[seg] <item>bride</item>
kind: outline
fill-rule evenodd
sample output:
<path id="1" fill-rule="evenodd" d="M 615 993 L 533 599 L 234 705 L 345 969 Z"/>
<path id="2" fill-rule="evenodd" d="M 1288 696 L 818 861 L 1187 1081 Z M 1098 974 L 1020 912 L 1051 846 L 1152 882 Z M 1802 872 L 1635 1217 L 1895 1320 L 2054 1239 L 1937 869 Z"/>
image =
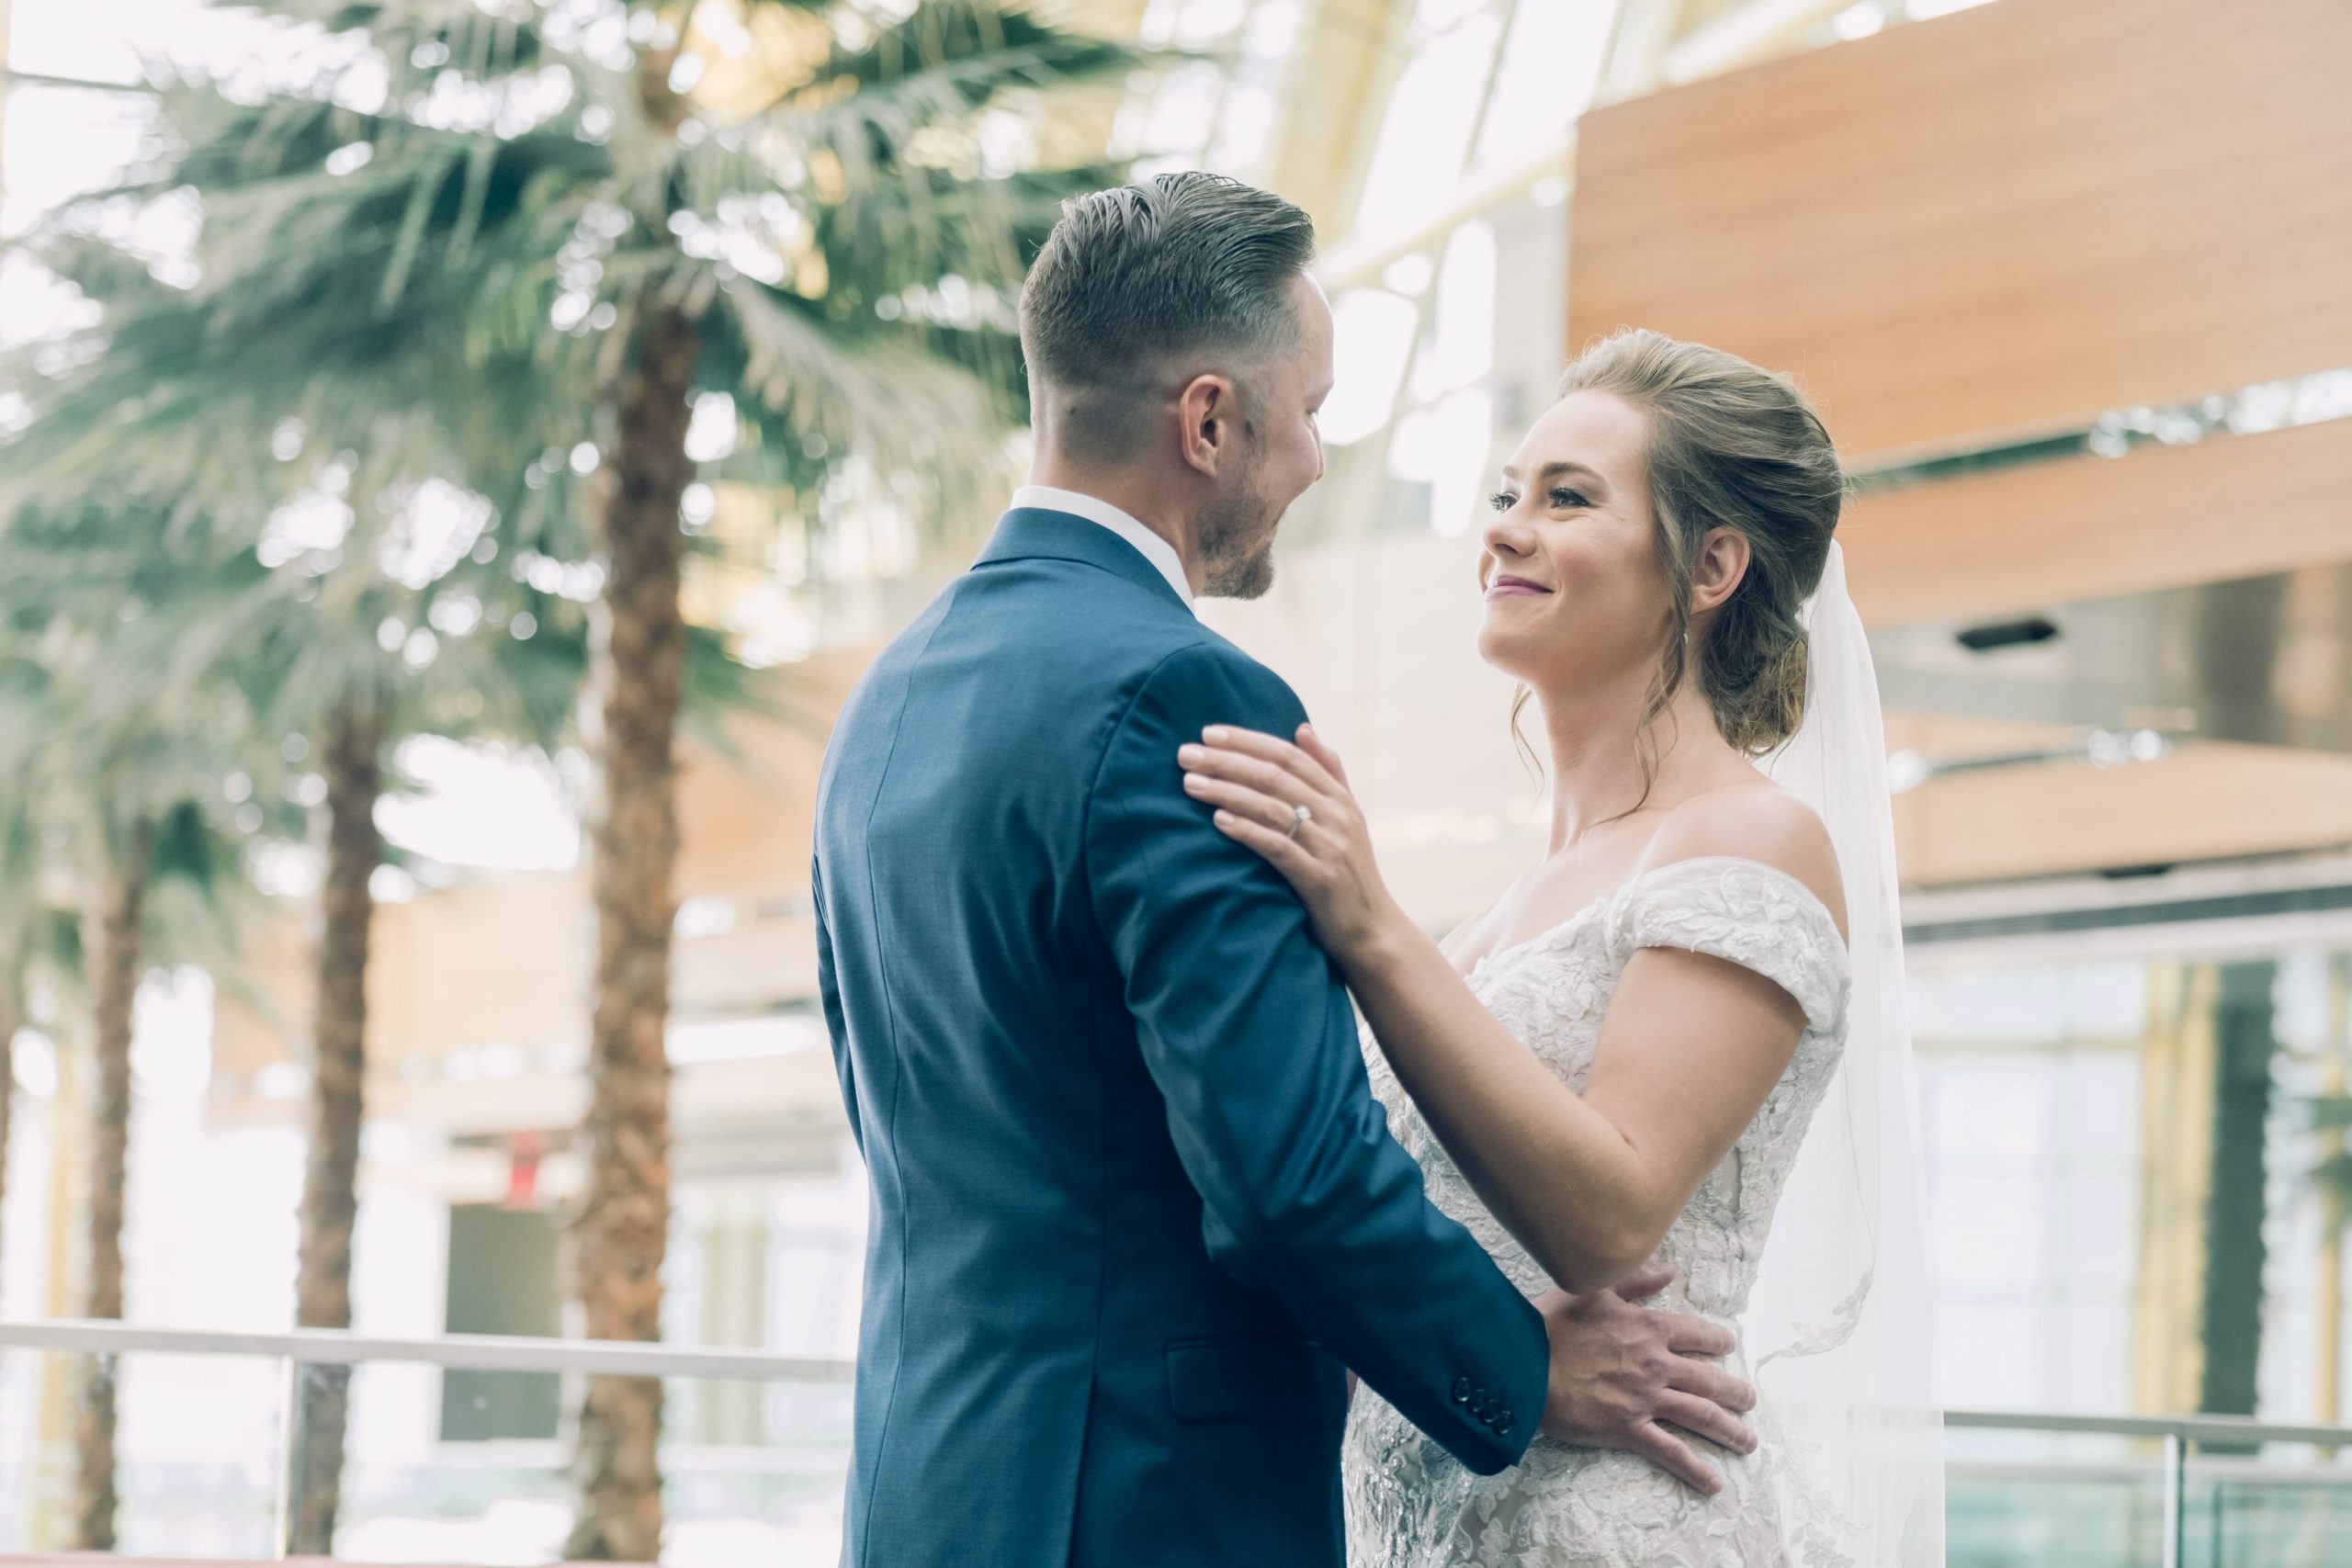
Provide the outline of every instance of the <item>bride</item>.
<path id="1" fill-rule="evenodd" d="M 1790 381 L 1711 347 L 1629 331 L 1587 352 L 1505 468 L 1479 559 L 1482 657 L 1522 682 L 1550 743 L 1550 844 L 1485 915 L 1435 944 L 1386 892 L 1340 757 L 1307 727 L 1290 739 L 1214 727 L 1181 754 L 1188 790 L 1295 885 L 1363 1010 L 1373 1085 L 1439 1206 L 1469 1227 L 1526 1293 L 1599 1292 L 1657 1262 L 1679 1272 L 1665 1304 L 1732 1326 L 1762 1393 L 1752 1455 L 1658 1429 L 1656 1441 L 1712 1460 L 1722 1485 L 1705 1495 L 1636 1455 L 1536 1440 L 1520 1465 L 1490 1478 L 1474 1475 L 1366 1388 L 1355 1394 L 1344 1454 L 1351 1562 L 1365 1568 L 1940 1563 L 1939 1430 L 1927 1399 L 1928 1300 L 1919 1235 L 1883 735 L 1867 651 L 1832 538 L 1845 485 L 1822 422 Z"/>

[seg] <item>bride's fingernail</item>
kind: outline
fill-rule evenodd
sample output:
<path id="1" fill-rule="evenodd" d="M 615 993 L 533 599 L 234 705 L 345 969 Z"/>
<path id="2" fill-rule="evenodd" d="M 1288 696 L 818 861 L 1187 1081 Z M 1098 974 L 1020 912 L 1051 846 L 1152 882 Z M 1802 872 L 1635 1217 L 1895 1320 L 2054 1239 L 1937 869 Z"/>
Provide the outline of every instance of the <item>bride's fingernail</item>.
<path id="1" fill-rule="evenodd" d="M 1204 739 L 1212 745 L 1223 744 L 1227 738 L 1227 733 L 1224 727 L 1207 727 L 1204 731 Z"/>

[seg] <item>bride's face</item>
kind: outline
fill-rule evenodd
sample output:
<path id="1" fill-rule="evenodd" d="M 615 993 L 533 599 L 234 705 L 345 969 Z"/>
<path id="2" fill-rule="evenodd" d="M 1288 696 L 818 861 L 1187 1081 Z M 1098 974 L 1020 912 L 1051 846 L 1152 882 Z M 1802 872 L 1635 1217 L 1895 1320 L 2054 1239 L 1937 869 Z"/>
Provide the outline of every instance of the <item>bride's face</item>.
<path id="1" fill-rule="evenodd" d="M 1560 400 L 1537 421 L 1503 469 L 1479 559 L 1479 582 L 1487 601 L 1478 649 L 1489 663 L 1542 692 L 1656 667 L 1671 618 L 1668 582 L 1657 557 L 1645 460 L 1645 420 L 1634 407 L 1609 392 L 1581 391 Z"/>

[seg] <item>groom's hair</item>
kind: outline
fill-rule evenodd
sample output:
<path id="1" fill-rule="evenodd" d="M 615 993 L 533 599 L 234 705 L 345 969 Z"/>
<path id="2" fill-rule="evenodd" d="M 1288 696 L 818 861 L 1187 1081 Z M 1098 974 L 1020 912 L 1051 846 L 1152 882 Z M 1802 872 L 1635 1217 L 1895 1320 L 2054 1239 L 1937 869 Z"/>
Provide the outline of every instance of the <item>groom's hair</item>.
<path id="1" fill-rule="evenodd" d="M 1036 395 L 1055 394 L 1060 436 L 1092 453 L 1109 456 L 1137 438 L 1142 416 L 1160 394 L 1172 360 L 1205 350 L 1269 357 L 1297 343 L 1301 330 L 1290 292 L 1314 254 L 1313 222 L 1302 209 L 1277 196 L 1219 175 L 1183 171 L 1072 198 L 1030 269 L 1020 300 L 1021 340 Z"/>

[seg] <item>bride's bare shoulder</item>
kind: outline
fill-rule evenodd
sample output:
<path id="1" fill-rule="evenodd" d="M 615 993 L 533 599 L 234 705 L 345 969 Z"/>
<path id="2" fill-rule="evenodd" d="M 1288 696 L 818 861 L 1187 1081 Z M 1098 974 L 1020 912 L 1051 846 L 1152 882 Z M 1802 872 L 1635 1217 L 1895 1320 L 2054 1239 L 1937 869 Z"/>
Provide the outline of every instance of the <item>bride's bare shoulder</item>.
<path id="1" fill-rule="evenodd" d="M 1681 861 L 1720 856 L 1758 862 L 1783 872 L 1805 886 L 1833 915 L 1842 933 L 1847 923 L 1839 865 L 1830 837 L 1819 816 L 1810 806 L 1767 778 L 1759 777 L 1694 796 L 1669 810 L 1644 854 L 1644 870 Z"/>

